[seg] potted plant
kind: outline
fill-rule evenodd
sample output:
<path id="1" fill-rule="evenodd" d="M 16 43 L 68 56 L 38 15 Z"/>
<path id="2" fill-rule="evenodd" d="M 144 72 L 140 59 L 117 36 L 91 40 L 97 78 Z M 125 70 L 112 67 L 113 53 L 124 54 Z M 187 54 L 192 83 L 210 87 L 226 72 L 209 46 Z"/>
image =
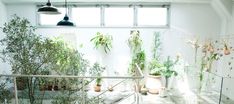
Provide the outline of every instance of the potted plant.
<path id="1" fill-rule="evenodd" d="M 162 87 L 162 80 L 161 76 L 163 68 L 164 68 L 163 64 L 161 64 L 158 60 L 154 59 L 149 63 L 148 69 L 149 67 L 150 71 L 149 69 L 149 76 L 148 74 L 147 78 L 146 82 L 147 80 L 147 85 L 146 85 L 150 93 L 154 94 L 158 94 L 160 90 Z"/>
<path id="2" fill-rule="evenodd" d="M 94 87 L 95 92 L 100 92 L 101 90 L 101 85 L 102 77 L 101 79 L 100 77 L 96 79 L 96 85 Z"/>
<path id="3" fill-rule="evenodd" d="M 112 41 L 113 39 L 111 35 L 106 35 L 102 33 L 98 32 L 97 32 L 95 37 L 90 40 L 92 43 L 93 41 L 93 45 L 94 44 L 96 49 L 103 48 L 106 54 L 107 53 L 108 53 L 112 47 Z"/>
<path id="4" fill-rule="evenodd" d="M 94 88 L 94 89 L 96 92 L 100 92 L 101 90 L 101 82 L 102 80 L 101 75 L 102 73 L 105 69 L 106 68 L 100 65 L 100 64 L 96 62 L 96 64 L 95 62 L 90 70 L 89 74 L 92 76 L 97 76 L 96 81 Z"/>
<path id="5" fill-rule="evenodd" d="M 178 56 L 174 62 L 170 57 L 171 56 L 168 56 L 166 61 L 163 62 L 163 64 L 164 68 L 163 66 L 161 70 L 163 71 L 161 73 L 163 74 L 161 75 L 165 77 L 165 88 L 168 88 L 169 78 L 173 76 L 177 76 L 178 73 L 173 69 L 174 65 L 179 61 L 179 57 Z"/>

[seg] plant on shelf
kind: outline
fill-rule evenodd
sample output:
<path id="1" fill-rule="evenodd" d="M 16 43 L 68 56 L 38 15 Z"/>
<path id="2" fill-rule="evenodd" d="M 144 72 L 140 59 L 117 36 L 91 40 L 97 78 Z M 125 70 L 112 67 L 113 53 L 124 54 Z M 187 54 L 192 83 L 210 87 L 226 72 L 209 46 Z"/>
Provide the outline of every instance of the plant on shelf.
<path id="1" fill-rule="evenodd" d="M 1 51 L 2 59 L 10 64 L 12 69 L 11 69 L 13 74 L 32 75 L 43 75 L 43 72 L 53 70 L 60 74 L 65 74 L 80 75 L 86 70 L 87 66 L 87 60 L 83 59 L 81 54 L 76 50 L 72 48 L 67 44 L 61 40 L 55 39 L 45 38 L 39 35 L 35 34 L 35 27 L 31 25 L 27 19 L 23 18 L 23 19 L 15 15 L 8 23 L 5 23 L 2 29 L 6 36 L 0 42 L 5 47 Z M 29 99 L 29 103 L 32 104 L 38 103 L 42 103 L 42 100 L 37 100 L 44 97 L 44 94 L 37 95 L 36 91 L 40 86 L 44 86 L 39 84 L 41 79 L 37 77 L 25 77 L 25 85 L 27 89 L 22 92 L 25 97 Z"/>
<path id="2" fill-rule="evenodd" d="M 106 35 L 102 33 L 98 32 L 97 32 L 95 37 L 90 40 L 90 41 L 94 43 L 96 49 L 101 48 L 103 48 L 106 54 L 107 53 L 108 53 L 112 47 L 112 41 L 113 39 L 111 35 Z"/>
<path id="3" fill-rule="evenodd" d="M 94 62 L 94 64 L 90 70 L 90 75 L 99 77 L 97 78 L 96 79 L 96 83 L 94 87 L 94 89 L 96 92 L 100 92 L 101 90 L 101 82 L 102 80 L 101 75 L 104 71 L 105 69 L 106 68 L 100 65 L 100 64 L 96 62 L 95 64 Z"/>

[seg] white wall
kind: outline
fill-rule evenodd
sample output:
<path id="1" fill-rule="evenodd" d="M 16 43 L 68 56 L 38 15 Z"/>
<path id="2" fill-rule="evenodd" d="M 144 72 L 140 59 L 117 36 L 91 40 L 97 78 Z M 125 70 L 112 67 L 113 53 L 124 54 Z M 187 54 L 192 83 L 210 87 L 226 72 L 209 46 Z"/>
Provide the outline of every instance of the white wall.
<path id="1" fill-rule="evenodd" d="M 2 27 L 5 22 L 6 22 L 7 18 L 6 7 L 4 3 L 3 4 L 1 0 L 0 1 L 0 27 Z M 5 73 L 9 72 L 9 67 L 10 69 L 9 65 L 8 65 L 3 62 L 2 61 L 1 59 L 0 62 L 0 73 Z M 1 28 L 0 32 L 0 39 L 4 38 L 3 37 L 3 33 Z M 2 46 L 0 46 L 0 49 L 2 49 Z"/>

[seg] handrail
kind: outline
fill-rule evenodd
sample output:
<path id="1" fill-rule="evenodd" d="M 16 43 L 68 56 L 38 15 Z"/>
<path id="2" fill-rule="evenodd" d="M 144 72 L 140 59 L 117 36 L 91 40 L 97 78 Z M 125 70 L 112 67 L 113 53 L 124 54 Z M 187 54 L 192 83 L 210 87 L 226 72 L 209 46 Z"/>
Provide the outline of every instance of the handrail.
<path id="1" fill-rule="evenodd" d="M 12 77 L 14 78 L 15 96 L 16 101 L 15 99 L 16 104 L 18 104 L 18 100 L 16 80 L 17 77 L 32 77 L 47 78 L 78 78 L 82 79 L 82 91 L 84 91 L 84 87 L 85 87 L 83 80 L 84 82 L 84 79 L 93 78 L 114 79 L 125 79 L 121 81 L 112 87 L 112 88 L 115 87 L 128 79 L 133 79 L 138 80 L 144 78 L 144 76 L 140 68 L 137 64 L 135 64 L 136 66 L 136 72 L 137 70 L 139 74 L 138 74 L 135 76 L 82 76 L 66 75 L 28 75 L 12 74 L 0 74 L 0 76 L 11 77 Z M 84 98 L 82 101 L 82 104 L 85 104 Z M 103 91 L 105 92 L 101 94 L 101 95 L 105 93 L 106 92 L 108 91 Z M 136 95 L 137 98 L 135 99 L 138 99 L 138 95 Z M 137 101 L 137 104 L 139 104 L 139 101 Z M 81 95 L 84 97 L 84 94 Z M 138 93 L 140 92 L 135 92 Z"/>
<path id="2" fill-rule="evenodd" d="M 140 75 L 140 76 L 144 77 L 143 73 L 137 63 L 135 63 L 135 64 Z"/>
<path id="3" fill-rule="evenodd" d="M 73 76 L 67 75 L 26 75 L 12 74 L 0 74 L 0 76 L 11 77 L 39 77 L 54 78 L 103 78 L 116 79 L 114 78 L 121 79 L 140 79 L 144 77 L 145 76 L 77 76 L 71 75 Z"/>

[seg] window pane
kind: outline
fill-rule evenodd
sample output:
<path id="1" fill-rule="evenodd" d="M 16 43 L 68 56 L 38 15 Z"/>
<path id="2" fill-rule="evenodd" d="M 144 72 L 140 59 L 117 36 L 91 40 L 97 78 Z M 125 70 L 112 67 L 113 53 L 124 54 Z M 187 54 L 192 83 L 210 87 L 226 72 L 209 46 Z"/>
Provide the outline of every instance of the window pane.
<path id="1" fill-rule="evenodd" d="M 86 8 L 73 8 L 72 11 L 72 16 L 73 20 L 76 24 L 78 26 L 100 26 L 100 8 L 88 8 L 84 7 Z"/>
<path id="2" fill-rule="evenodd" d="M 105 18 L 104 16 L 105 22 L 105 26 L 133 26 L 133 8 L 105 8 Z"/>
<path id="3" fill-rule="evenodd" d="M 167 8 L 138 8 L 138 15 L 137 13 L 138 25 L 141 26 L 157 26 L 161 25 L 163 26 L 167 25 Z"/>
<path id="4" fill-rule="evenodd" d="M 43 14 L 39 14 L 39 20 L 40 18 L 39 23 L 41 25 L 57 25 L 57 23 L 63 19 L 65 15 L 65 8 L 58 8 L 58 10 L 62 13 L 58 15 L 53 15 Z"/>

